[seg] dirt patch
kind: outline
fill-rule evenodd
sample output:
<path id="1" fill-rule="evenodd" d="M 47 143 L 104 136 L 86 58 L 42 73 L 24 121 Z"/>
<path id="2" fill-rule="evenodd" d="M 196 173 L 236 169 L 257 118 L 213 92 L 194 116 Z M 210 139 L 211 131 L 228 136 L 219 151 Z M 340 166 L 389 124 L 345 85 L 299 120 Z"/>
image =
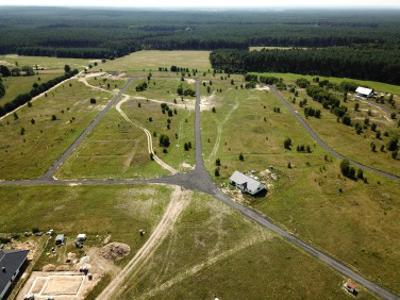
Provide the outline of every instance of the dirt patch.
<path id="1" fill-rule="evenodd" d="M 214 92 L 213 94 L 209 96 L 201 97 L 200 107 L 201 111 L 207 111 L 212 110 L 212 108 L 216 106 L 216 97 Z"/>
<path id="2" fill-rule="evenodd" d="M 100 256 L 101 256 L 106 259 L 114 261 L 118 261 L 129 255 L 130 251 L 131 250 L 129 245 L 122 243 L 117 242 L 113 242 L 106 245 L 102 248 L 99 251 Z"/>
<path id="3" fill-rule="evenodd" d="M 256 85 L 256 88 L 254 89 L 261 91 L 270 91 L 270 88 L 267 86 Z"/>
<path id="4" fill-rule="evenodd" d="M 195 79 L 185 78 L 185 81 L 189 84 L 195 84 L 196 82 L 196 80 Z"/>
<path id="5" fill-rule="evenodd" d="M 42 271 L 45 272 L 49 272 L 54 271 L 56 270 L 56 266 L 53 264 L 49 264 L 44 266 L 43 265 Z"/>

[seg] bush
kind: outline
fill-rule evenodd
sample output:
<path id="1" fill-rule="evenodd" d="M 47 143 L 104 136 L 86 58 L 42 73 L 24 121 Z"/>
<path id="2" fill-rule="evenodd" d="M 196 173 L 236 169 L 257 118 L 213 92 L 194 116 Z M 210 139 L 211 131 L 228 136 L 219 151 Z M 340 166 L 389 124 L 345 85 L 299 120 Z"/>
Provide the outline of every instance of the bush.
<path id="1" fill-rule="evenodd" d="M 96 104 L 96 102 L 97 102 L 95 98 L 91 98 L 90 100 L 90 104 Z"/>
<path id="2" fill-rule="evenodd" d="M 291 150 L 292 142 L 293 141 L 289 138 L 288 138 L 284 140 L 284 148 L 290 150 Z"/>
<path id="3" fill-rule="evenodd" d="M 159 139 L 159 143 L 161 147 L 166 148 L 168 148 L 170 144 L 170 141 L 168 136 L 164 134 L 162 134 Z"/>

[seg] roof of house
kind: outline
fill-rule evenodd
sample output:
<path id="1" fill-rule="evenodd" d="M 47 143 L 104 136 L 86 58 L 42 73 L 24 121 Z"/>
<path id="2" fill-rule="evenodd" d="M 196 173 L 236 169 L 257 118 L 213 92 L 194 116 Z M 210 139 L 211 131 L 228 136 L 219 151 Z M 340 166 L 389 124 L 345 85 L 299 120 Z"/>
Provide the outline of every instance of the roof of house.
<path id="1" fill-rule="evenodd" d="M 230 178 L 230 181 L 232 181 L 239 185 L 241 185 L 246 184 L 246 188 L 251 191 L 256 191 L 260 189 L 261 188 L 265 188 L 265 186 L 260 182 L 251 177 L 244 174 L 238 171 L 235 171 Z"/>
<path id="2" fill-rule="evenodd" d="M 18 250 L 6 251 L 0 250 L 0 295 L 8 285 L 8 284 L 16 272 L 23 264 L 26 260 L 29 250 Z"/>
<path id="3" fill-rule="evenodd" d="M 359 87 L 356 89 L 356 93 L 368 96 L 369 95 L 373 92 L 373 90 L 368 88 L 363 87 Z"/>

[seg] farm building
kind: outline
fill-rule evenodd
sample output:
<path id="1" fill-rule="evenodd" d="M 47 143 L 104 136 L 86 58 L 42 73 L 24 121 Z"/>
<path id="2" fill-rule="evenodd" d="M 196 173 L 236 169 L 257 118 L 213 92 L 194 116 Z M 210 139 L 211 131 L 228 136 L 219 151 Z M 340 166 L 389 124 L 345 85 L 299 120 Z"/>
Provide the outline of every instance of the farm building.
<path id="1" fill-rule="evenodd" d="M 235 171 L 230 178 L 230 183 L 235 186 L 237 187 L 243 192 L 247 193 L 251 195 L 255 195 L 266 189 L 265 185 L 253 178 L 242 173 L 238 171 Z"/>
<path id="2" fill-rule="evenodd" d="M 29 250 L 20 250 L 6 251 L 0 250 L 0 299 L 5 299 L 5 297 L 9 292 L 13 282 L 17 277 L 26 261 Z"/>
<path id="3" fill-rule="evenodd" d="M 356 89 L 356 93 L 358 97 L 365 98 L 370 98 L 374 95 L 374 91 L 371 89 L 363 87 L 359 87 Z"/>

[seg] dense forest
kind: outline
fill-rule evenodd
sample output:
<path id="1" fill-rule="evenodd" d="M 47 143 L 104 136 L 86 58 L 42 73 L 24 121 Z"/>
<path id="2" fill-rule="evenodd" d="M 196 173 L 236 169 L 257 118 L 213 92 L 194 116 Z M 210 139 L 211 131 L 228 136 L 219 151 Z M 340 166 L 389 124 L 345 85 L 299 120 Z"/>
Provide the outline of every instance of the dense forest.
<path id="1" fill-rule="evenodd" d="M 235 50 L 216 50 L 211 53 L 210 57 L 213 68 L 220 69 L 230 72 L 288 72 L 304 74 L 355 78 L 357 79 L 372 80 L 395 84 L 400 84 L 400 51 L 393 49 L 381 49 L 357 47 L 332 47 L 328 48 L 298 49 L 291 49 L 281 50 L 277 49 L 257 51 Z"/>
<path id="2" fill-rule="evenodd" d="M 260 11 L 186 11 L 178 10 L 160 11 L 104 9 L 95 9 L 28 7 L 2 7 L 0 17 L 0 53 L 16 53 L 30 55 L 45 55 L 69 57 L 111 58 L 120 56 L 139 49 L 198 49 L 213 50 L 223 48 L 246 49 L 250 46 L 271 46 L 322 47 L 360 45 L 371 47 L 399 49 L 400 41 L 400 11 L 347 10 L 329 11 L 306 10 Z"/>

